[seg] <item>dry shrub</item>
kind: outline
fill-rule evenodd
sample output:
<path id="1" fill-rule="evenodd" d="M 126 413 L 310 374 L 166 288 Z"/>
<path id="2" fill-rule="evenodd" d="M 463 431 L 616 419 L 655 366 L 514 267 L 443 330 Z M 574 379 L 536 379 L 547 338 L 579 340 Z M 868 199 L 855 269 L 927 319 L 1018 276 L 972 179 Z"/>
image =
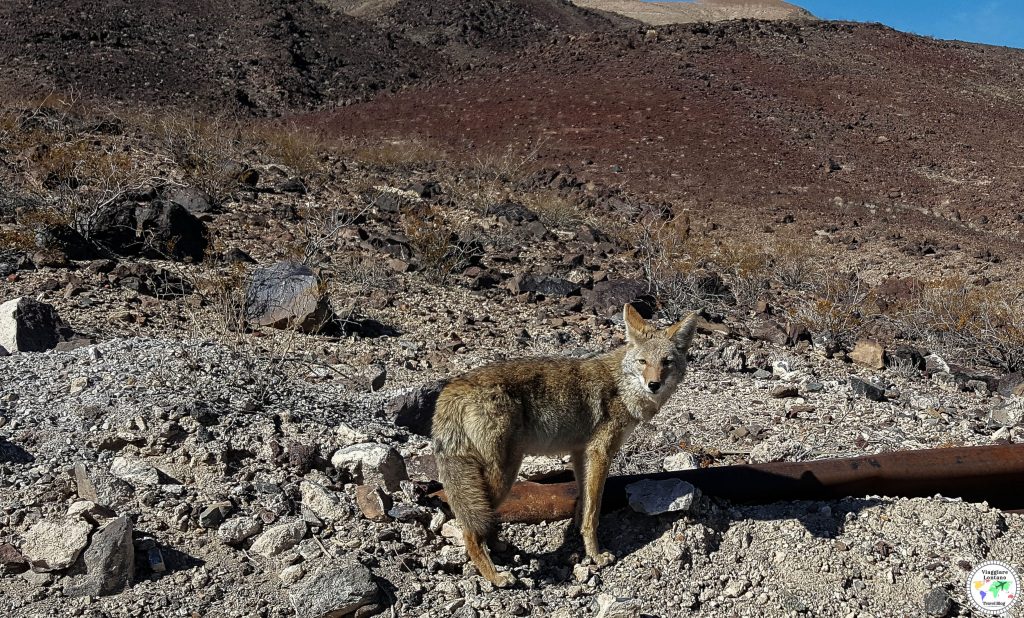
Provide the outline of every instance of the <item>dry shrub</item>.
<path id="1" fill-rule="evenodd" d="M 669 318 L 676 319 L 692 309 L 716 309 L 728 300 L 728 293 L 713 274 L 706 269 L 709 264 L 708 247 L 689 235 L 689 221 L 685 215 L 664 219 L 659 213 L 649 212 L 640 216 L 638 222 L 629 226 L 631 238 L 641 263 L 642 273 L 650 292 L 658 299 L 661 311 Z"/>
<path id="2" fill-rule="evenodd" d="M 729 283 L 733 298 L 739 307 L 752 307 L 763 298 L 770 285 L 771 277 L 772 254 L 761 244 L 737 240 L 731 242 L 719 244 L 711 259 L 722 271 Z"/>
<path id="3" fill-rule="evenodd" d="M 160 149 L 181 171 L 186 183 L 202 190 L 217 199 L 223 198 L 236 187 L 237 170 L 231 164 L 239 159 L 245 145 L 236 123 L 215 117 L 203 118 L 190 115 L 167 115 L 152 122 L 150 126 L 158 141 Z"/>
<path id="4" fill-rule="evenodd" d="M 786 239 L 775 243 L 770 249 L 770 267 L 774 280 L 783 286 L 795 290 L 805 290 L 816 277 L 821 257 L 817 251 L 807 242 L 794 239 Z"/>
<path id="5" fill-rule="evenodd" d="M 266 154 L 289 169 L 296 175 L 306 180 L 324 171 L 325 165 L 321 156 L 327 147 L 320 133 L 309 128 L 292 123 L 278 123 L 259 127 L 254 132 L 254 140 L 262 145 Z"/>
<path id="6" fill-rule="evenodd" d="M 1024 292 L 994 285 L 983 287 L 972 286 L 961 276 L 927 282 L 922 288 L 920 295 L 900 312 L 900 320 L 907 331 L 927 343 L 940 354 L 967 363 L 988 365 L 1009 372 L 1024 370 Z"/>
<path id="7" fill-rule="evenodd" d="M 470 264 L 469 256 L 459 241 L 459 236 L 445 221 L 435 206 L 409 210 L 402 217 L 402 228 L 414 256 L 417 260 L 423 273 L 433 278 L 436 283 L 446 283 L 455 275 L 461 272 Z"/>
<path id="8" fill-rule="evenodd" d="M 452 197 L 457 204 L 467 209 L 482 213 L 492 205 L 508 201 L 521 202 L 518 192 L 536 165 L 539 153 L 546 140 L 538 139 L 532 144 L 509 144 L 503 149 L 490 151 L 474 156 L 467 167 L 457 174 L 457 181 L 450 183 Z M 552 215 L 556 209 L 564 209 L 563 205 L 551 203 Z"/>
<path id="9" fill-rule="evenodd" d="M 577 203 L 552 191 L 544 191 L 526 195 L 521 200 L 524 206 L 536 213 L 540 221 L 549 229 L 576 229 L 585 222 L 585 218 Z"/>
<path id="10" fill-rule="evenodd" d="M 209 339 L 208 327 L 212 321 L 213 334 L 236 339 L 240 337 L 246 320 L 246 292 L 249 273 L 247 264 L 240 263 L 231 265 L 224 273 L 203 273 L 187 277 L 201 306 L 209 308 L 212 315 L 204 318 L 198 314 L 192 316 L 190 323 L 196 326 L 198 339 Z"/>
<path id="11" fill-rule="evenodd" d="M 851 348 L 860 335 L 864 327 L 866 317 L 877 312 L 871 295 L 870 286 L 857 277 L 855 273 L 823 272 L 811 282 L 812 296 L 806 300 L 797 308 L 795 317 L 826 348 L 834 351 Z"/>

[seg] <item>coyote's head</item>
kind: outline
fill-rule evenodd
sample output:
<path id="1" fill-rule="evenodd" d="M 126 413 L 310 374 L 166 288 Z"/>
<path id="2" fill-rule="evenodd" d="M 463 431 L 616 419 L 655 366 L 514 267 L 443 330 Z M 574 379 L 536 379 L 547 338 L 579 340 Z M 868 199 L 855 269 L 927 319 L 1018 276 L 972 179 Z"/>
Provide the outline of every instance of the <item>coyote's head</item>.
<path id="1" fill-rule="evenodd" d="M 671 395 L 684 375 L 686 368 L 686 354 L 694 334 L 699 314 L 695 311 L 681 321 L 665 329 L 659 330 L 646 322 L 630 304 L 624 306 L 624 318 L 626 329 L 627 349 L 622 362 L 623 374 L 642 392 L 661 402 Z"/>

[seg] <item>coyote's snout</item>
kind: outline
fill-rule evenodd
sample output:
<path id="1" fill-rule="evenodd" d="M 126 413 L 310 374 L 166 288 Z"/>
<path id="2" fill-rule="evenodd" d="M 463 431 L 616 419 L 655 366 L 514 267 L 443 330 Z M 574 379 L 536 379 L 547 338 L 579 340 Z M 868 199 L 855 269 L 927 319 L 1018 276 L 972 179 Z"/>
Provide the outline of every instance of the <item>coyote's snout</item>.
<path id="1" fill-rule="evenodd" d="M 601 566 L 611 563 L 615 557 L 599 548 L 596 533 L 603 489 L 612 458 L 638 423 L 650 420 L 674 391 L 686 371 L 686 353 L 697 325 L 696 312 L 663 331 L 650 326 L 630 305 L 624 306 L 627 345 L 610 352 L 582 359 L 558 358 L 525 359 L 488 365 L 451 381 L 439 396 L 433 421 L 433 437 L 440 478 L 464 535 L 467 553 L 482 575 L 500 588 L 516 581 L 512 573 L 497 571 L 484 544 L 494 524 L 494 512 L 508 494 L 525 454 L 571 455 L 579 493 L 576 516 L 588 556 Z"/>

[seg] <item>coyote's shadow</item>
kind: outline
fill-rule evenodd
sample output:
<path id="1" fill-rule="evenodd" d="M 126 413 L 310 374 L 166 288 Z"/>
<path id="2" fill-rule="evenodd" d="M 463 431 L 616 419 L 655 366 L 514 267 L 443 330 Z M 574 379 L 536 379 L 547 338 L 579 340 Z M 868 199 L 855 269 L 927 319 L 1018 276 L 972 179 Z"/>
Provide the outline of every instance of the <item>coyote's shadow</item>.
<path id="1" fill-rule="evenodd" d="M 856 513 L 881 503 L 879 499 L 849 498 L 830 500 L 796 500 L 755 505 L 738 504 L 719 498 L 706 496 L 698 500 L 691 512 L 649 516 L 634 511 L 627 506 L 602 514 L 598 534 L 603 547 L 613 553 L 618 562 L 655 541 L 674 528 L 677 521 L 684 518 L 694 525 L 700 524 L 705 528 L 704 545 L 700 548 L 687 548 L 681 540 L 682 550 L 716 552 L 732 526 L 745 521 L 798 521 L 813 537 L 821 539 L 833 539 L 841 534 L 850 513 Z M 523 551 L 510 545 L 506 550 L 497 554 L 502 563 L 511 564 L 510 559 L 516 552 L 541 561 L 541 570 L 523 575 L 551 584 L 565 582 L 564 567 L 578 563 L 584 557 L 585 553 L 579 530 L 568 521 L 553 525 L 564 526 L 559 546 L 540 553 Z M 763 542 L 774 542 L 774 539 L 760 539 Z M 751 542 L 759 543 L 755 537 Z"/>

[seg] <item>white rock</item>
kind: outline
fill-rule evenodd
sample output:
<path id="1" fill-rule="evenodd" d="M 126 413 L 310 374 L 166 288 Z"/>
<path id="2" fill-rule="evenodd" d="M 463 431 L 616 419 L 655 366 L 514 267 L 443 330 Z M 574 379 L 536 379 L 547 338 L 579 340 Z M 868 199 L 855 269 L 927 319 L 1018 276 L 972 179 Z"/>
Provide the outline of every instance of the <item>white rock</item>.
<path id="1" fill-rule="evenodd" d="M 596 618 L 635 618 L 640 615 L 640 606 L 637 600 L 629 598 L 619 598 L 609 594 L 601 593 L 598 597 L 599 610 Z"/>
<path id="2" fill-rule="evenodd" d="M 111 461 L 110 473 L 136 487 L 143 486 L 156 486 L 160 484 L 160 479 L 158 470 L 154 467 L 142 461 L 127 458 L 118 456 Z"/>
<path id="3" fill-rule="evenodd" d="M 363 443 L 367 442 L 368 437 L 365 434 L 354 429 L 346 423 L 339 423 L 335 430 L 339 440 L 343 446 L 350 446 L 354 444 Z"/>
<path id="4" fill-rule="evenodd" d="M 630 507 L 635 511 L 649 515 L 690 510 L 699 494 L 699 490 L 690 483 L 674 479 L 659 481 L 644 479 L 626 487 Z"/>
<path id="5" fill-rule="evenodd" d="M 262 523 L 259 519 L 252 517 L 236 517 L 223 522 L 218 529 L 218 538 L 224 543 L 230 545 L 237 545 L 254 536 L 262 531 Z"/>
<path id="6" fill-rule="evenodd" d="M 299 520 L 292 522 L 271 527 L 258 536 L 251 547 L 252 551 L 265 557 L 271 557 L 276 556 L 296 546 L 306 534 L 307 528 L 306 522 Z"/>
<path id="7" fill-rule="evenodd" d="M 669 456 L 665 458 L 662 464 L 664 470 L 669 471 L 678 471 L 695 469 L 699 469 L 699 462 L 697 458 L 694 454 L 684 451 Z"/>
<path id="8" fill-rule="evenodd" d="M 306 572 L 302 564 L 296 564 L 287 567 L 280 572 L 279 577 L 286 586 L 290 586 L 298 582 Z"/>
<path id="9" fill-rule="evenodd" d="M 400 491 L 400 481 L 408 479 L 405 463 L 400 454 L 393 448 L 382 444 L 372 443 L 361 443 L 339 449 L 332 457 L 332 465 L 336 468 L 347 471 L 357 483 L 364 484 L 378 483 L 386 487 L 388 491 Z"/>
<path id="10" fill-rule="evenodd" d="M 349 520 L 353 514 L 351 509 L 341 502 L 343 494 L 331 491 L 319 484 L 307 481 L 303 481 L 300 485 L 300 489 L 302 505 L 323 521 L 331 523 Z"/>
<path id="11" fill-rule="evenodd" d="M 80 519 L 66 519 L 64 520 L 43 520 L 38 522 L 26 533 L 23 546 L 21 551 L 28 559 L 35 571 L 52 571 L 66 569 L 73 565 L 82 551 L 88 543 L 89 535 L 93 528 L 91 524 Z"/>
<path id="12" fill-rule="evenodd" d="M 747 589 L 750 583 L 745 580 L 733 580 L 727 585 L 723 591 L 724 596 L 731 598 L 736 598 L 742 595 Z"/>

